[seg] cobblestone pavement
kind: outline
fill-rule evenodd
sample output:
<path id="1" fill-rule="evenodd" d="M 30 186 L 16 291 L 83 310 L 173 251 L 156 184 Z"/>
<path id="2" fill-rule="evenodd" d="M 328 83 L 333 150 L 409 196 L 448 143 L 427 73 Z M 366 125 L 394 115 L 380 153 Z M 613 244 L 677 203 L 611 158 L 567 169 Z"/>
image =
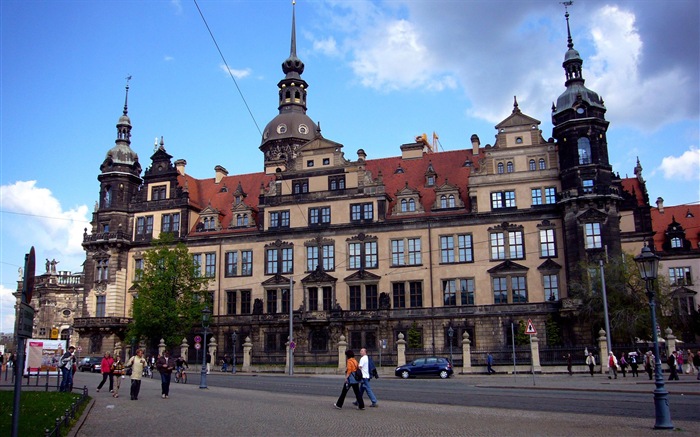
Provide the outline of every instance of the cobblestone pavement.
<path id="1" fill-rule="evenodd" d="M 95 398 L 80 424 L 72 431 L 74 436 L 123 436 L 127 434 L 182 436 L 194 435 L 215 436 L 322 436 L 335 435 L 372 436 L 419 436 L 432 434 L 438 436 L 559 436 L 658 435 L 664 431 L 653 430 L 654 417 L 645 420 L 595 415 L 540 412 L 385 401 L 378 407 L 359 411 L 348 402 L 341 411 L 332 407 L 338 393 L 315 397 L 216 387 L 200 390 L 197 384 L 172 384 L 169 399 L 160 399 L 160 382 L 158 378 L 143 380 L 139 401 L 130 401 L 128 392 L 129 382 L 128 377 L 122 386 L 121 395 L 118 400 L 103 392 L 90 394 Z M 645 378 L 629 378 L 610 380 L 601 375 L 591 378 L 586 375 L 538 375 L 533 379 L 531 375 L 493 375 L 455 375 L 456 382 L 484 387 L 513 387 L 546 389 L 563 388 L 578 390 L 653 391 L 653 385 Z M 700 382 L 688 377 L 686 381 L 666 385 L 670 392 L 700 395 Z M 674 435 L 699 435 L 700 422 L 682 422 L 674 420 Z M 275 378 L 281 375 L 264 375 Z"/>

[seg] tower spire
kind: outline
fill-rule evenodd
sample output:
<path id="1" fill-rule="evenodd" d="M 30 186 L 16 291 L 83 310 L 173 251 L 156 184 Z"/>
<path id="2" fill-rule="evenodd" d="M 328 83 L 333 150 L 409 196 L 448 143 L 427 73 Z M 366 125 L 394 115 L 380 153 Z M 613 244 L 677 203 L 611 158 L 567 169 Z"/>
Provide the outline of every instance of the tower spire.
<path id="1" fill-rule="evenodd" d="M 295 21 L 295 8 L 296 0 L 292 0 L 293 11 L 292 18 L 291 40 L 290 57 L 296 57 L 296 42 Z"/>
<path id="2" fill-rule="evenodd" d="M 125 90 L 126 88 L 125 95 L 125 102 L 124 104 L 123 115 L 127 116 L 128 112 L 128 98 L 129 86 L 129 82 L 133 76 L 129 75 L 126 78 L 126 85 Z"/>

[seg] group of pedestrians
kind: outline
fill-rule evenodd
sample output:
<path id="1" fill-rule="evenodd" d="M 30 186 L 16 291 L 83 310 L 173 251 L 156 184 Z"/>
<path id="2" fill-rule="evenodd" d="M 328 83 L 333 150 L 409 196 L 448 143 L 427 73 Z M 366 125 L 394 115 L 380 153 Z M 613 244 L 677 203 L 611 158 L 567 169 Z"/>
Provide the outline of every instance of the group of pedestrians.
<path id="1" fill-rule="evenodd" d="M 338 399 L 334 404 L 335 409 L 342 409 L 348 391 L 352 388 L 356 399 L 353 403 L 360 410 L 365 410 L 365 404 L 363 398 L 364 393 L 366 392 L 371 402 L 370 407 L 378 407 L 378 401 L 372 390 L 370 382 L 373 377 L 378 379 L 378 373 L 372 359 L 367 353 L 367 349 L 363 348 L 359 351 L 361 356 L 359 363 L 355 358 L 355 353 L 351 350 L 346 350 L 345 354 L 346 358 L 346 363 L 345 378 L 342 390 Z"/>
<path id="2" fill-rule="evenodd" d="M 627 369 L 629 366 L 631 377 L 639 377 L 639 366 L 641 365 L 648 376 L 649 381 L 653 379 L 656 366 L 656 358 L 651 350 L 643 354 L 639 352 L 621 353 L 619 360 L 611 350 L 608 354 L 607 367 L 608 379 L 616 379 L 620 371 L 625 378 L 627 374 Z M 669 380 L 679 380 L 679 374 L 696 374 L 699 381 L 700 379 L 700 351 L 694 353 L 689 349 L 685 354 L 680 350 L 676 350 L 671 353 L 666 360 L 669 370 Z M 596 361 L 592 352 L 589 352 L 585 362 L 589 369 L 590 375 L 594 376 Z M 571 365 L 567 364 L 570 375 L 571 373 Z"/>

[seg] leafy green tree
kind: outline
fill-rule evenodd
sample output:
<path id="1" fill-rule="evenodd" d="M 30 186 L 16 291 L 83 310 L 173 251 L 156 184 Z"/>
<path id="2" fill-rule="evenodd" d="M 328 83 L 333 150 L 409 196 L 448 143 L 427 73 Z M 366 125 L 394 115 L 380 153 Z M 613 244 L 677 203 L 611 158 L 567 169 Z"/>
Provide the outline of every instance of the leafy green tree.
<path id="1" fill-rule="evenodd" d="M 417 348 L 422 348 L 422 338 L 421 331 L 417 327 L 416 323 L 414 322 L 407 332 L 408 336 L 407 343 L 408 348 L 414 349 Z"/>
<path id="2" fill-rule="evenodd" d="M 562 341 L 560 333 L 560 328 L 558 324 L 551 315 L 550 315 L 545 322 L 545 326 L 547 345 L 550 346 L 557 346 L 562 344 Z"/>
<path id="3" fill-rule="evenodd" d="M 527 322 L 523 320 L 518 321 L 517 329 L 515 333 L 515 342 L 516 346 L 520 346 L 529 345 L 530 341 L 530 335 L 526 333 L 527 326 Z"/>
<path id="4" fill-rule="evenodd" d="M 155 349 L 162 337 L 168 347 L 176 346 L 182 339 L 201 319 L 201 311 L 209 299 L 206 290 L 209 279 L 200 276 L 200 269 L 183 243 L 175 244 L 172 235 L 166 233 L 152 242 L 153 248 L 144 252 L 144 269 L 136 272 L 140 278 L 136 285 L 138 293 L 133 305 L 133 318 L 127 330 L 127 339 L 139 339 L 145 341 L 150 349 Z"/>
<path id="5" fill-rule="evenodd" d="M 605 280 L 611 336 L 614 343 L 634 343 L 636 338 L 651 339 L 650 313 L 645 281 L 641 279 L 637 266 L 631 254 L 624 254 L 621 258 L 609 260 L 604 266 Z M 570 284 L 571 297 L 580 301 L 578 323 L 586 324 L 591 330 L 591 339 L 595 339 L 600 329 L 605 329 L 602 284 L 599 265 L 582 263 L 579 268 L 585 271 L 580 282 Z M 656 307 L 657 321 L 660 326 L 666 326 L 670 321 L 663 315 L 668 314 L 669 304 L 668 282 L 661 276 L 653 285 L 656 291 Z"/>

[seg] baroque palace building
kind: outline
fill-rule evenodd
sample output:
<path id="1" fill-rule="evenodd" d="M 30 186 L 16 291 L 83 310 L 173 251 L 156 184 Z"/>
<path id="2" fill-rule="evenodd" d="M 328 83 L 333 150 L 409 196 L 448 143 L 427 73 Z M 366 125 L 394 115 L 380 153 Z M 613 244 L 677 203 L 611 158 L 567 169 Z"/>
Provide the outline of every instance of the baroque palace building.
<path id="1" fill-rule="evenodd" d="M 591 328 L 575 318 L 575 302 L 569 298 L 569 285 L 581 279 L 580 263 L 620 256 L 623 250 L 636 254 L 652 235 L 649 200 L 639 164 L 633 178 L 622 179 L 613 170 L 608 157 L 606 109 L 602 98 L 584 86 L 582 58 L 574 48 L 567 15 L 568 47 L 564 59 L 565 88 L 552 107 L 553 137 L 545 141 L 537 120 L 523 113 L 515 99 L 511 115 L 497 125 L 495 143 L 482 145 L 477 135 L 471 135 L 471 148 L 436 153 L 424 136 L 400 147 L 400 155 L 372 160 L 363 148 L 346 156 L 344 145 L 326 138 L 307 112 L 308 83 L 302 78 L 305 66 L 296 54 L 295 19 L 292 12 L 291 55 L 281 64 L 284 76 L 278 83 L 278 114 L 265 127 L 259 148 L 263 162 L 262 172 L 230 176 L 225 168 L 216 164 L 213 178 L 198 179 L 186 173 L 186 161 L 169 156 L 162 138 L 144 173 L 130 140 L 132 126 L 126 101 L 117 125 L 117 138 L 99 169 L 100 197 L 82 243 L 86 251 L 84 296 L 81 315 L 73 321 L 84 350 L 98 354 L 123 338 L 137 291 L 137 270 L 143 267 L 143 253 L 151 247 L 151 240 L 166 232 L 184 242 L 208 278 L 213 310 L 211 332 L 222 353 L 232 350 L 231 333 L 252 339 L 254 364 L 285 350 L 292 307 L 297 360 L 314 355 L 336 360 L 341 334 L 352 348 L 377 349 L 381 340 L 387 340 L 386 354 L 392 354 L 398 334 L 403 332 L 412 348 L 443 354 L 451 339 L 457 351 L 466 332 L 475 350 L 497 350 L 511 343 L 511 324 L 530 319 L 538 326 L 540 341 L 546 341 L 545 322 L 554 319 L 569 344 L 592 344 Z"/>

